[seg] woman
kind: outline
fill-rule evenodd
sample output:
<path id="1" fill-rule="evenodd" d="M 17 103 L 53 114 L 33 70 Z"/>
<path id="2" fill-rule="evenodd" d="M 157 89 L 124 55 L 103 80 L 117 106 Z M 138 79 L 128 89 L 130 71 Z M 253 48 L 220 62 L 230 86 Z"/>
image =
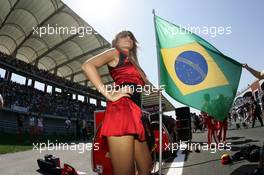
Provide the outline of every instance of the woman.
<path id="1" fill-rule="evenodd" d="M 212 136 L 213 132 L 212 134 L 213 130 L 213 117 L 209 116 L 206 112 L 201 111 L 201 115 L 202 115 L 204 119 L 204 123 L 208 130 L 207 135 L 208 141 L 208 145 L 210 146 L 212 142 L 212 138 L 213 134 Z"/>
<path id="2" fill-rule="evenodd" d="M 221 142 L 225 144 L 226 144 L 226 137 L 228 126 L 228 117 L 226 117 L 224 121 L 218 121 L 219 127 L 219 131 L 217 136 L 220 142 Z"/>
<path id="3" fill-rule="evenodd" d="M 43 138 L 44 126 L 43 121 L 44 123 L 42 115 L 40 112 L 37 117 L 37 128 L 38 132 L 37 130 L 38 137 L 40 140 L 40 142 Z"/>
<path id="4" fill-rule="evenodd" d="M 144 72 L 139 66 L 137 58 L 137 41 L 133 34 L 129 31 L 123 31 L 118 33 L 112 43 L 113 48 L 106 51 L 88 60 L 83 64 L 82 68 L 89 79 L 103 96 L 105 96 L 107 100 L 107 105 L 105 113 L 105 118 L 102 126 L 101 135 L 107 138 L 114 175 L 135 175 L 135 163 L 139 175 L 149 175 L 151 168 L 151 158 L 145 138 L 144 130 L 141 118 L 141 100 L 140 93 L 132 90 L 140 86 L 143 86 L 149 83 Z M 110 74 L 115 82 L 115 85 L 119 88 L 115 88 L 111 91 L 105 87 L 96 69 L 106 64 L 107 64 L 109 69 Z"/>

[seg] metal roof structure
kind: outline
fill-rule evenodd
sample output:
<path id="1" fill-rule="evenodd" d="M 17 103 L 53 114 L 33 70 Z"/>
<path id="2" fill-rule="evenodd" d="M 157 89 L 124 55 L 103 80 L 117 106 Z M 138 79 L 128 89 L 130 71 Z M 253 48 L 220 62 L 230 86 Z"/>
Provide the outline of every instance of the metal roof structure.
<path id="1" fill-rule="evenodd" d="M 0 51 L 12 56 L 15 58 L 36 66 L 40 69 L 43 69 L 64 78 L 80 84 L 94 88 L 93 86 L 86 77 L 81 69 L 81 65 L 89 58 L 106 50 L 111 47 L 110 43 L 98 33 L 85 21 L 60 0 L 0 0 Z M 103 83 L 108 84 L 113 81 L 108 72 L 107 66 L 103 66 L 98 71 L 102 78 Z M 153 94 L 149 96 L 144 96 L 144 105 L 158 105 L 157 95 Z M 163 96 L 163 102 L 167 104 L 167 112 L 175 109 Z"/>

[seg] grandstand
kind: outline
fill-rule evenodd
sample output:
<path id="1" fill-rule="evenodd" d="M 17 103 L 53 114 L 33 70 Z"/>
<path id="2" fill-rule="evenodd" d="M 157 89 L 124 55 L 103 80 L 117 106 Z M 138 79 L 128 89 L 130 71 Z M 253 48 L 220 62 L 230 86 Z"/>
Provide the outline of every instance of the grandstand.
<path id="1" fill-rule="evenodd" d="M 0 131 L 11 132 L 17 132 L 17 118 L 19 114 L 24 114 L 24 127 L 28 129 L 29 117 L 28 112 L 32 112 L 33 115 L 41 114 L 44 118 L 44 127 L 45 133 L 64 133 L 69 132 L 65 127 L 65 120 L 69 118 L 72 122 L 70 132 L 74 133 L 76 130 L 77 119 L 84 119 L 89 123 L 93 123 L 93 111 L 104 109 L 106 104 L 105 99 L 95 88 L 85 76 L 81 69 L 83 62 L 95 55 L 98 54 L 111 47 L 110 43 L 97 32 L 91 26 L 60 0 L 2 0 L 0 3 L 1 8 L 0 15 L 0 91 L 5 101 L 4 108 L 0 112 Z M 151 112 L 156 112 L 158 104 L 158 94 L 143 95 L 143 108 Z M 104 84 L 111 84 L 113 81 L 110 76 L 107 67 L 104 66 L 98 70 Z M 173 111 L 174 107 L 163 95 L 162 100 L 163 111 Z M 56 32 L 40 34 L 41 29 L 55 29 L 63 26 L 63 32 Z M 73 28 L 76 28 L 75 33 Z"/>

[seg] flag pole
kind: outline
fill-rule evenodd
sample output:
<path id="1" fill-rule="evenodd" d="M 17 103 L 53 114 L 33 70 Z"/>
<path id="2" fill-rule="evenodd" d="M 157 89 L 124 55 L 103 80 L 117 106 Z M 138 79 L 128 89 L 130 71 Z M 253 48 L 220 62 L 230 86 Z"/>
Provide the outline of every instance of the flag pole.
<path id="1" fill-rule="evenodd" d="M 162 175 L 162 91 L 158 91 L 159 95 L 159 175 Z M 160 87 L 160 83 L 161 85 L 160 78 L 160 61 L 159 56 L 158 43 L 156 33 L 157 35 L 156 26 L 155 13 L 155 9 L 152 10 L 154 22 L 155 35 L 156 41 L 157 58 L 157 62 L 158 76 L 158 90 Z"/>

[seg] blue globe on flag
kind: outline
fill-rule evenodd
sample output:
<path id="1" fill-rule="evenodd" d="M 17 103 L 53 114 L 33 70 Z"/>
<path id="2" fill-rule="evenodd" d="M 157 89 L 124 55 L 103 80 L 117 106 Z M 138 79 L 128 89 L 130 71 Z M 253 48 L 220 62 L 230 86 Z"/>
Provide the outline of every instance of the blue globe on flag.
<path id="1" fill-rule="evenodd" d="M 202 82 L 206 77 L 208 73 L 208 67 L 207 63 L 205 59 L 200 53 L 193 51 L 184 51 L 180 55 L 179 54 L 175 60 L 175 64 L 174 66 L 176 74 L 182 83 L 189 85 L 196 85 Z"/>

